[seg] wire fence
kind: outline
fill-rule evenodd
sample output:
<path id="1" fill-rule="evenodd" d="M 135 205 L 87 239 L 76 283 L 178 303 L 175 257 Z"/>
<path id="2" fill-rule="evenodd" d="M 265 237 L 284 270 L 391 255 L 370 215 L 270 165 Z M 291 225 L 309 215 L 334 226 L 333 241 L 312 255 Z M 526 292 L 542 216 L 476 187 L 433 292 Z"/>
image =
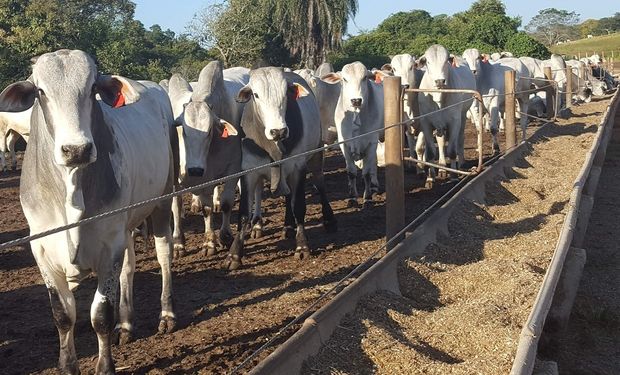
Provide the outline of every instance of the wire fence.
<path id="1" fill-rule="evenodd" d="M 166 194 L 122 207 L 99 214 L 71 223 L 34 234 L 9 241 L 0 244 L 0 250 L 19 245 L 51 235 L 87 224 L 102 220 L 137 208 L 158 203 L 184 194 L 196 192 L 212 186 L 221 184 L 229 180 L 238 178 L 262 169 L 278 166 L 292 160 L 325 151 L 335 146 L 337 146 L 378 133 L 394 127 L 401 127 L 410 124 L 419 119 L 430 116 L 436 113 L 455 107 L 473 99 L 469 98 L 429 113 L 423 114 L 415 117 L 380 129 L 376 129 L 348 139 L 300 153 L 291 156 L 283 159 L 255 167 L 233 174 L 190 187 L 182 189 Z M 429 164 L 425 161 L 419 160 L 418 162 L 424 164 Z M 435 167 L 443 168 L 442 166 L 434 165 Z"/>

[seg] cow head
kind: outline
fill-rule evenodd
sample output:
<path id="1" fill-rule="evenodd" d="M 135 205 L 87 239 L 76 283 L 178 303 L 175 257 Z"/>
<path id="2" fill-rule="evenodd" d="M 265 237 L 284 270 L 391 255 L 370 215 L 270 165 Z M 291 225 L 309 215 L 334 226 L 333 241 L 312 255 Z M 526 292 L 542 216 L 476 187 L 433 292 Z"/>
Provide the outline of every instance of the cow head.
<path id="1" fill-rule="evenodd" d="M 360 62 L 354 62 L 344 66 L 341 72 L 333 73 L 329 73 L 321 78 L 323 81 L 334 84 L 340 82 L 342 83 L 342 89 L 341 94 L 344 106 L 346 111 L 359 112 L 364 104 L 368 99 L 368 80 L 375 80 L 376 74 L 371 72 Z"/>
<path id="2" fill-rule="evenodd" d="M 416 85 L 415 70 L 417 65 L 414 57 L 409 54 L 403 54 L 392 57 L 390 64 L 385 64 L 381 70 L 386 70 L 391 72 L 394 76 L 398 76 L 402 78 L 402 83 L 408 88 L 412 88 Z"/>
<path id="3" fill-rule="evenodd" d="M 449 54 L 446 48 L 440 45 L 433 45 L 427 49 L 424 55 L 426 68 L 426 72 L 423 80 L 425 80 L 432 83 L 433 88 L 439 89 L 443 89 L 448 87 L 449 74 L 450 70 Z M 441 106 L 443 102 L 443 98 L 444 94 L 439 92 L 430 94 L 434 102 Z"/>
<path id="4" fill-rule="evenodd" d="M 23 111 L 31 108 L 37 100 L 49 133 L 53 139 L 53 159 L 57 165 L 72 169 L 86 166 L 97 159 L 97 151 L 92 136 L 93 109 L 97 104 L 96 97 L 97 93 L 103 101 L 114 108 L 118 108 L 139 100 L 139 84 L 119 76 L 98 75 L 95 61 L 85 53 L 78 50 L 61 50 L 41 55 L 34 64 L 31 81 L 21 81 L 8 86 L 0 95 L 0 111 Z"/>
<path id="5" fill-rule="evenodd" d="M 276 142 L 287 139 L 289 131 L 285 119 L 287 104 L 287 100 L 296 100 L 309 94 L 305 87 L 297 83 L 288 83 L 281 68 L 272 67 L 254 69 L 250 73 L 249 83 L 238 92 L 236 100 L 242 103 L 252 100 L 254 109 L 263 122 L 265 137 L 269 140 Z"/>
<path id="6" fill-rule="evenodd" d="M 476 76 L 479 74 L 481 68 L 482 58 L 480 53 L 478 49 L 474 48 L 469 48 L 471 49 L 466 49 L 463 53 L 463 57 L 469 66 L 473 74 Z M 493 54 L 491 58 L 493 59 Z M 499 53 L 498 58 L 499 60 Z"/>

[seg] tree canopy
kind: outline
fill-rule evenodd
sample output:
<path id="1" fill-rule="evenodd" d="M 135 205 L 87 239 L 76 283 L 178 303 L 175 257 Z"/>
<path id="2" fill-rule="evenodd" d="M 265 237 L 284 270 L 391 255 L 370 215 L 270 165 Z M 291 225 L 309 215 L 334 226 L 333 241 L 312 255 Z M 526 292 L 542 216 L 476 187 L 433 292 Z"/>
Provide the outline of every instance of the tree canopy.
<path id="1" fill-rule="evenodd" d="M 128 0 L 0 0 L 0 86 L 4 87 L 10 83 L 27 77 L 30 73 L 29 59 L 33 57 L 48 52 L 63 48 L 84 50 L 97 59 L 101 71 L 124 75 L 136 79 L 149 79 L 157 81 L 168 77 L 174 72 L 179 70 L 192 74 L 195 79 L 200 69 L 210 57 L 207 51 L 196 42 L 155 25 L 148 30 L 138 21 L 134 19 L 135 4 Z"/>
<path id="2" fill-rule="evenodd" d="M 578 34 L 575 28 L 579 20 L 579 14 L 572 11 L 560 10 L 553 8 L 547 8 L 542 10 L 526 25 L 525 29 L 540 41 L 547 46 L 551 46 L 556 44 L 561 41 L 571 38 L 577 38 Z"/>

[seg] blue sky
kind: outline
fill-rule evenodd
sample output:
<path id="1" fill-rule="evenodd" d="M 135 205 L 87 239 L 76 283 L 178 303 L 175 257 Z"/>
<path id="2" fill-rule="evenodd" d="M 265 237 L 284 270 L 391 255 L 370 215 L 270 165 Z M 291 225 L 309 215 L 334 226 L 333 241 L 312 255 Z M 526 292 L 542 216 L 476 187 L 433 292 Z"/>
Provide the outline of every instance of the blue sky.
<path id="1" fill-rule="evenodd" d="M 349 33 L 356 34 L 361 30 L 369 30 L 375 27 L 384 19 L 393 13 L 415 9 L 425 9 L 432 15 L 443 14 L 451 14 L 468 9 L 474 1 L 429 1 L 395 0 L 378 1 L 374 0 L 359 0 L 359 11 L 354 21 L 349 26 Z M 136 10 L 136 18 L 148 27 L 156 23 L 166 29 L 170 29 L 178 33 L 185 32 L 185 27 L 191 20 L 194 14 L 216 0 L 134 0 L 137 5 Z M 553 7 L 577 12 L 583 20 L 590 18 L 600 18 L 610 16 L 616 12 L 620 12 L 620 3 L 616 0 L 598 0 L 592 3 L 582 0 L 535 0 L 505 0 L 508 14 L 512 16 L 522 16 L 524 26 L 539 10 Z"/>

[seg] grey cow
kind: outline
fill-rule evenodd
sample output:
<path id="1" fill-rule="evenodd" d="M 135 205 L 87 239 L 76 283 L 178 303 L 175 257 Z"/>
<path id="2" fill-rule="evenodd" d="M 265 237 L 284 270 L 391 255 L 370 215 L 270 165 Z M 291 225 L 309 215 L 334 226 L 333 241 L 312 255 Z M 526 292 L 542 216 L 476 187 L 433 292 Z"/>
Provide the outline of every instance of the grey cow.
<path id="1" fill-rule="evenodd" d="M 236 94 L 249 80 L 249 70 L 245 68 L 234 68 L 223 70 L 222 63 L 216 60 L 203 68 L 194 89 L 179 75 L 174 75 L 170 81 L 170 98 L 190 98 L 182 105 L 183 111 L 177 120 L 182 129 L 180 137 L 183 144 L 180 165 L 185 169 L 181 175 L 181 184 L 185 187 L 192 186 L 239 172 L 241 168 L 241 150 L 240 123 L 244 105 L 235 101 Z M 216 238 L 213 228 L 213 196 L 214 188 L 210 187 L 199 192 L 200 210 L 204 214 L 205 230 L 205 240 L 202 251 L 207 255 L 215 254 L 217 242 L 221 245 L 228 246 L 232 243 L 233 236 L 230 227 L 230 218 L 233 205 L 237 179 L 230 179 L 224 185 L 223 192 L 220 197 L 220 205 L 223 215 L 219 238 Z M 182 231 L 180 215 L 176 211 L 174 217 L 175 231 L 175 242 L 179 244 Z M 177 203 L 174 210 L 181 209 Z"/>
<path id="2" fill-rule="evenodd" d="M 31 134 L 24 159 L 19 199 L 33 234 L 172 191 L 174 175 L 170 139 L 172 113 L 165 92 L 153 82 L 147 86 L 120 76 L 100 75 L 92 58 L 82 51 L 62 50 L 42 55 L 33 66 L 32 80 L 13 83 L 0 94 L 0 111 L 23 111 L 32 107 Z M 72 292 L 81 280 L 93 272 L 97 274 L 98 284 L 90 311 L 92 325 L 98 337 L 99 355 L 96 367 L 96 374 L 114 374 L 111 344 L 115 322 L 115 304 L 119 304 L 119 326 L 121 343 L 131 338 L 133 309 L 132 288 L 135 263 L 133 242 L 129 232 L 150 215 L 152 221 L 158 260 L 162 268 L 162 287 L 160 332 L 168 332 L 175 328 L 171 283 L 170 199 L 159 204 L 149 205 L 30 242 L 32 251 L 48 291 L 54 319 L 60 338 L 60 353 L 59 366 L 62 373 L 79 374 L 73 335 L 76 318 L 76 304 Z M 120 296 L 117 294 L 120 276 Z"/>
<path id="3" fill-rule="evenodd" d="M 245 135 L 242 146 L 242 168 L 246 170 L 254 168 L 320 147 L 322 143 L 319 111 L 316 99 L 303 79 L 295 73 L 285 72 L 281 68 L 268 67 L 251 70 L 249 83 L 239 91 L 237 98 L 238 102 L 247 103 L 240 123 Z M 336 222 L 325 191 L 322 169 L 323 153 L 319 152 L 290 160 L 280 164 L 279 173 L 274 173 L 268 168 L 258 169 L 242 177 L 242 194 L 240 206 L 242 226 L 231 247 L 226 263 L 229 269 L 240 267 L 244 253 L 244 240 L 247 235 L 260 236 L 262 229 L 260 202 L 262 198 L 262 182 L 266 179 L 272 178 L 272 187 L 276 187 L 276 193 L 286 197 L 286 209 L 283 233 L 287 237 L 294 233 L 296 242 L 295 255 L 301 259 L 306 258 L 310 253 L 305 232 L 305 215 L 306 211 L 305 192 L 306 171 L 311 172 L 313 185 L 317 188 L 321 198 L 324 226 L 328 230 L 335 230 Z"/>

